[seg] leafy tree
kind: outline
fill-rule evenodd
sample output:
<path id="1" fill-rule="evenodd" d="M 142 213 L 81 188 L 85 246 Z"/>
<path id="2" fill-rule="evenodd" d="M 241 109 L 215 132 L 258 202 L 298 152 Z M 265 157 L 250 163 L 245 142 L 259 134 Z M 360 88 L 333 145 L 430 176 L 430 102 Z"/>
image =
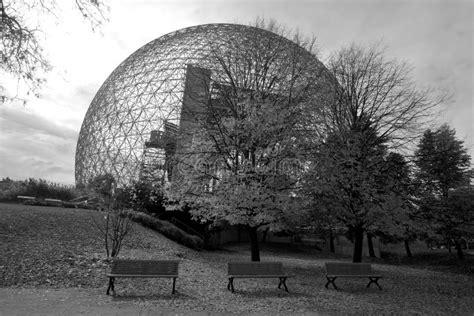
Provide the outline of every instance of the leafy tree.
<path id="1" fill-rule="evenodd" d="M 442 223 L 441 227 L 443 234 L 454 241 L 457 253 L 459 259 L 464 259 L 464 256 L 461 245 L 461 240 L 474 236 L 474 188 L 471 184 L 470 186 L 461 187 L 449 192 L 447 204 L 447 212 L 443 212 L 442 214 L 436 214 L 439 216 L 438 223 Z"/>
<path id="2" fill-rule="evenodd" d="M 415 163 L 418 169 L 417 178 L 428 193 L 447 198 L 450 190 L 465 185 L 469 183 L 470 173 L 469 175 L 470 161 L 470 157 L 463 145 L 463 141 L 458 140 L 455 135 L 455 130 L 445 124 L 435 131 L 429 130 L 425 131 L 421 140 L 415 153 Z"/>
<path id="3" fill-rule="evenodd" d="M 0 0 L 0 32 L 1 36 L 0 45 L 1 57 L 0 70 L 25 84 L 29 93 L 34 93 L 37 97 L 41 87 L 45 80 L 43 76 L 45 72 L 49 71 L 51 67 L 43 52 L 43 48 L 39 36 L 41 30 L 31 24 L 31 19 L 28 19 L 28 13 L 32 11 L 37 11 L 42 17 L 57 17 L 57 4 L 55 0 L 42 0 L 38 1 L 32 0 Z M 83 17 L 90 22 L 93 28 L 99 26 L 104 19 L 104 12 L 105 6 L 101 0 L 75 0 L 75 4 Z M 0 97 L 3 103 L 7 98 L 2 83 L 0 83 Z"/>
<path id="4" fill-rule="evenodd" d="M 393 221 L 382 222 L 378 224 L 375 233 L 384 240 L 389 240 L 393 242 L 403 242 L 405 247 L 407 257 L 412 257 L 410 246 L 410 242 L 419 236 L 426 233 L 427 229 L 426 223 L 419 219 L 419 208 L 416 204 L 415 193 L 415 189 L 412 177 L 412 171 L 407 161 L 401 154 L 394 152 L 390 152 L 386 158 L 386 166 L 384 166 L 384 173 L 389 181 L 388 185 L 391 192 L 398 197 L 398 204 L 393 204 L 391 210 Z"/>
<path id="5" fill-rule="evenodd" d="M 343 225 L 354 239 L 354 249 L 353 262 L 361 262 L 363 237 L 366 232 L 372 230 L 379 222 L 387 222 L 392 216 L 389 210 L 391 205 L 398 201 L 396 196 L 391 193 L 383 168 L 385 161 L 386 147 L 381 143 L 376 143 L 376 138 L 366 132 L 355 133 L 348 131 L 346 133 L 330 135 L 325 143 L 321 145 L 315 154 L 313 164 L 307 174 L 304 183 L 304 195 L 310 198 L 318 217 L 327 222 L 333 221 L 335 225 Z"/>
<path id="6" fill-rule="evenodd" d="M 460 201 L 464 201 L 464 195 L 468 196 L 471 191 L 462 189 L 468 186 L 471 178 L 470 163 L 470 157 L 463 145 L 463 142 L 457 139 L 455 135 L 455 130 L 450 128 L 445 124 L 435 131 L 427 130 L 421 139 L 415 154 L 415 163 L 417 167 L 417 178 L 422 189 L 420 193 L 422 198 L 422 204 L 423 210 L 427 219 L 432 221 L 433 229 L 444 236 L 448 240 L 453 240 L 455 244 L 459 258 L 463 258 L 462 250 L 460 244 L 460 239 L 459 226 L 464 224 L 465 220 L 470 218 L 470 213 L 453 197 L 458 197 Z"/>
<path id="7" fill-rule="evenodd" d="M 330 207 L 331 216 L 347 227 L 355 238 L 353 262 L 361 262 L 363 238 L 364 233 L 373 229 L 377 218 L 381 221 L 393 217 L 387 209 L 402 203 L 399 196 L 394 193 L 384 171 L 386 148 L 395 148 L 414 138 L 418 127 L 423 125 L 432 113 L 432 109 L 446 98 L 442 96 L 434 100 L 430 99 L 431 90 L 417 90 L 410 77 L 410 69 L 406 64 L 385 58 L 382 50 L 375 46 L 367 48 L 352 45 L 339 51 L 330 58 L 328 65 L 335 82 L 332 88 L 332 97 L 318 114 L 318 135 L 325 135 L 326 141 L 315 147 L 306 188 L 305 194 L 312 197 L 315 205 L 321 204 L 321 197 Z"/>
<path id="8" fill-rule="evenodd" d="M 164 204 L 164 191 L 161 183 L 157 182 L 151 183 L 153 182 L 142 180 L 138 180 L 125 187 L 119 189 L 123 201 L 131 208 L 137 211 L 160 215 L 166 210 Z"/>
<path id="9" fill-rule="evenodd" d="M 186 202 L 193 210 L 193 215 L 203 221 L 226 221 L 232 224 L 239 224 L 247 228 L 250 240 L 252 261 L 260 261 L 257 231 L 261 226 L 290 223 L 297 218 L 294 214 L 297 197 L 293 195 L 300 171 L 292 165 L 299 157 L 299 142 L 303 137 L 315 107 L 310 98 L 322 90 L 317 90 L 319 82 L 315 79 L 322 74 L 308 74 L 307 69 L 315 69 L 315 60 L 307 51 L 290 45 L 287 39 L 261 38 L 256 31 L 255 37 L 246 39 L 246 43 L 229 50 L 217 46 L 211 48 L 211 59 L 216 68 L 211 77 L 209 98 L 201 102 L 203 110 L 201 114 L 195 112 L 195 127 L 192 131 L 193 144 L 190 149 L 191 154 L 179 156 L 181 168 L 171 188 L 175 199 Z M 306 49 L 312 47 L 299 41 Z M 277 28 L 269 30 L 282 34 Z"/>

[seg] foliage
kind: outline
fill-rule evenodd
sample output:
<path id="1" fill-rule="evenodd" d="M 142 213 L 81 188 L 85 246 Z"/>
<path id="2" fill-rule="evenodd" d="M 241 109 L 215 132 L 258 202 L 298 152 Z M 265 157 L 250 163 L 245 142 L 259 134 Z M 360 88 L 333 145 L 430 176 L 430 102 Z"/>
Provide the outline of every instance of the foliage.
<path id="1" fill-rule="evenodd" d="M 444 198 L 429 195 L 423 198 L 420 203 L 420 212 L 423 217 L 430 225 L 433 234 L 437 234 L 449 243 L 453 242 L 456 248 L 459 259 L 463 259 L 464 255 L 462 248 L 463 241 L 473 237 L 474 235 L 474 187 L 470 186 L 466 186 L 448 191 L 448 196 Z"/>
<path id="2" fill-rule="evenodd" d="M 320 111 L 319 135 L 324 135 L 324 141 L 314 147 L 303 195 L 310 197 L 309 208 L 316 209 L 316 217 L 327 223 L 338 222 L 346 226 L 349 234 L 355 236 L 353 261 L 360 262 L 362 254 L 362 243 L 364 232 L 375 230 L 382 224 L 389 226 L 391 230 L 399 229 L 394 223 L 396 219 L 403 222 L 406 201 L 394 184 L 394 176 L 386 172 L 386 158 L 388 148 L 396 148 L 416 136 L 416 128 L 423 125 L 436 105 L 446 98 L 442 96 L 432 102 L 430 98 L 431 90 L 417 90 L 410 77 L 410 68 L 404 63 L 387 59 L 380 48 L 376 46 L 366 48 L 352 45 L 334 54 L 328 62 L 329 69 L 336 83 L 332 86 L 333 98 Z"/>
<path id="3" fill-rule="evenodd" d="M 264 225 L 280 223 L 294 219 L 295 206 L 293 192 L 299 177 L 298 163 L 299 153 L 298 143 L 306 134 L 315 106 L 312 93 L 319 95 L 321 91 L 317 89 L 320 82 L 314 79 L 322 74 L 306 74 L 315 59 L 308 58 L 308 52 L 289 44 L 283 37 L 276 41 L 268 37 L 262 38 L 256 33 L 245 46 L 232 49 L 215 46 L 211 48 L 211 58 L 218 69 L 212 74 L 210 95 L 201 100 L 195 96 L 192 101 L 201 105 L 204 110 L 193 114 L 195 118 L 190 154 L 182 154 L 178 157 L 181 167 L 171 188 L 169 197 L 193 208 L 193 215 L 202 221 L 226 221 L 232 224 L 241 224 L 249 230 L 253 261 L 259 261 L 258 242 L 256 238 L 257 229 Z M 281 32 L 274 25 L 270 31 Z"/>
<path id="4" fill-rule="evenodd" d="M 193 249 L 202 249 L 203 245 L 203 241 L 197 236 L 192 235 L 188 234 L 174 225 L 166 221 L 163 221 L 144 213 L 132 211 L 127 211 L 124 215 L 128 217 L 132 220 L 158 232 L 176 242 Z"/>
<path id="5" fill-rule="evenodd" d="M 50 70 L 51 66 L 44 54 L 39 35 L 41 30 L 31 24 L 31 18 L 27 15 L 32 11 L 37 11 L 42 17 L 56 17 L 58 3 L 54 0 L 44 0 L 40 1 L 28 0 L 2 0 L 0 3 L 0 12 L 1 16 L 0 25 L 1 38 L 0 43 L 1 59 L 0 68 L 2 72 L 12 75 L 16 79 L 26 84 L 28 92 L 38 96 L 41 87 L 45 80 L 44 73 Z M 93 28 L 100 25 L 104 19 L 104 5 L 101 0 L 75 0 L 75 4 L 82 15 L 85 19 L 90 21 Z M 3 94 L 4 90 L 0 82 L 0 95 L 3 104 L 7 97 Z"/>
<path id="6" fill-rule="evenodd" d="M 13 180 L 7 177 L 2 179 L 0 182 L 0 201 L 17 201 L 17 196 L 22 195 L 35 197 L 39 199 L 49 198 L 67 201 L 72 199 L 78 196 L 81 193 L 72 186 L 65 185 L 48 181 L 43 179 L 38 179 L 30 178 L 27 180 Z"/>
<path id="7" fill-rule="evenodd" d="M 364 232 L 385 229 L 387 225 L 393 225 L 396 218 L 400 219 L 403 213 L 403 202 L 393 189 L 393 180 L 386 170 L 386 148 L 373 133 L 348 131 L 342 134 L 331 135 L 325 143 L 320 146 L 314 156 L 313 163 L 305 177 L 303 194 L 309 198 L 309 206 L 313 209 L 315 220 L 324 222 L 336 228 L 340 225 L 344 226 L 350 235 L 354 236 L 356 246 L 361 247 Z M 362 248 L 354 250 L 354 261 L 359 262 Z"/>
<path id="8" fill-rule="evenodd" d="M 445 124 L 435 131 L 426 130 L 415 153 L 415 163 L 417 167 L 417 178 L 422 188 L 419 193 L 421 198 L 421 208 L 422 214 L 432 225 L 434 232 L 441 234 L 447 241 L 454 241 L 460 260 L 464 257 L 460 244 L 460 239 L 463 235 L 472 235 L 472 230 L 466 230 L 465 225 L 473 221 L 472 204 L 468 202 L 472 195 L 472 188 L 469 183 L 471 178 L 470 161 L 471 157 L 467 154 L 467 149 L 463 147 L 463 142 L 455 138 L 455 131 Z"/>
<path id="9" fill-rule="evenodd" d="M 105 174 L 99 175 L 90 180 L 88 187 L 89 193 L 99 200 L 102 205 L 104 209 L 111 209 L 114 205 L 114 197 L 116 193 L 116 183 L 114 178 L 111 174 L 107 173 Z"/>
<path id="10" fill-rule="evenodd" d="M 455 130 L 445 124 L 435 131 L 426 130 L 418 145 L 415 155 L 415 163 L 417 167 L 417 179 L 423 187 L 425 193 L 447 197 L 449 190 L 469 183 L 470 174 L 468 170 L 470 166 L 470 157 L 466 149 L 463 145 L 463 141 L 457 139 L 455 135 Z"/>
<path id="11" fill-rule="evenodd" d="M 412 169 L 405 157 L 398 153 L 394 152 L 390 152 L 386 158 L 386 165 L 383 170 L 390 182 L 388 184 L 392 193 L 399 197 L 399 204 L 392 206 L 398 208 L 390 210 L 394 215 L 392 221 L 378 223 L 374 232 L 383 242 L 390 243 L 403 241 L 405 245 L 405 249 L 408 257 L 412 256 L 409 243 L 422 236 L 425 236 L 430 233 L 430 229 L 428 223 L 420 218 L 419 213 L 419 208 L 415 196 L 416 189 L 412 175 Z"/>
<path id="12" fill-rule="evenodd" d="M 164 204 L 165 200 L 163 188 L 161 184 L 157 182 L 152 183 L 152 182 L 141 180 L 139 180 L 134 182 L 129 186 L 124 189 L 124 191 L 127 191 L 129 202 L 130 200 L 130 207 L 136 211 L 145 212 L 150 214 L 154 214 L 158 216 L 162 215 L 166 210 Z"/>

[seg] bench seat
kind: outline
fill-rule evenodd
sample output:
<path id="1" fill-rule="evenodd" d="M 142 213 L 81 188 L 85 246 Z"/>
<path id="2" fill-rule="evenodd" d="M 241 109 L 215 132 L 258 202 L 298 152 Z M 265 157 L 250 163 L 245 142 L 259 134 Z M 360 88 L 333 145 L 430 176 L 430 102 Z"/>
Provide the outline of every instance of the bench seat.
<path id="1" fill-rule="evenodd" d="M 256 275 L 252 274 L 254 275 L 228 275 L 229 279 L 230 277 L 235 278 L 275 278 L 284 277 L 289 278 L 287 277 L 292 277 L 292 276 L 280 274 L 274 275 Z"/>
<path id="2" fill-rule="evenodd" d="M 339 274 L 335 275 L 331 275 L 327 274 L 327 277 L 331 277 L 348 278 L 366 278 L 370 276 L 371 277 L 375 277 L 382 278 L 382 275 L 376 275 L 378 274 L 370 275 L 349 275 L 351 274 L 345 275 Z"/>
<path id="3" fill-rule="evenodd" d="M 326 270 L 326 274 L 327 282 L 325 286 L 327 289 L 330 283 L 336 290 L 338 289 L 334 282 L 338 278 L 367 278 L 370 280 L 366 287 L 370 287 L 371 283 L 377 285 L 380 290 L 382 289 L 378 282 L 378 280 L 383 277 L 381 274 L 374 271 L 369 263 L 348 263 L 330 262 L 325 263 Z"/>
<path id="4" fill-rule="evenodd" d="M 278 288 L 281 289 L 282 285 L 287 293 L 288 289 L 286 285 L 286 279 L 292 277 L 292 276 L 283 273 L 282 264 L 281 262 L 228 262 L 228 276 L 229 282 L 227 287 L 230 291 L 234 292 L 234 279 L 239 278 L 279 278 L 279 283 Z"/>
<path id="5" fill-rule="evenodd" d="M 178 275 L 160 274 L 145 274 L 147 275 L 141 274 L 107 274 L 107 277 L 113 277 L 132 278 L 167 278 L 178 277 Z"/>

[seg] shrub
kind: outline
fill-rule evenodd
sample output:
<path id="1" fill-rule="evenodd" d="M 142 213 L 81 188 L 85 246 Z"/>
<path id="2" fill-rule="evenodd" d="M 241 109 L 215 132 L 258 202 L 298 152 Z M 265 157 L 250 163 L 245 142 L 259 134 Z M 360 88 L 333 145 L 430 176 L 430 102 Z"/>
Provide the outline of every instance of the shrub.
<path id="1" fill-rule="evenodd" d="M 174 225 L 166 221 L 160 220 L 144 213 L 133 211 L 128 211 L 127 214 L 133 221 L 143 225 L 144 226 L 154 230 L 162 234 L 170 239 L 175 241 L 183 245 L 193 249 L 202 249 L 203 245 L 203 241 L 200 237 L 188 234 Z"/>
<path id="2" fill-rule="evenodd" d="M 123 189 L 128 195 L 130 205 L 133 209 L 138 211 L 159 216 L 163 215 L 166 210 L 164 206 L 164 194 L 163 189 L 160 183 L 155 182 L 153 183 L 145 181 L 136 181 L 129 186 Z"/>
<path id="3" fill-rule="evenodd" d="M 31 178 L 23 181 L 13 180 L 7 177 L 0 180 L 0 201 L 16 201 L 18 195 L 32 196 L 41 199 L 48 198 L 57 199 L 65 201 L 70 200 L 78 196 L 79 192 L 72 186 L 65 185 L 47 181 L 43 179 L 37 179 Z"/>

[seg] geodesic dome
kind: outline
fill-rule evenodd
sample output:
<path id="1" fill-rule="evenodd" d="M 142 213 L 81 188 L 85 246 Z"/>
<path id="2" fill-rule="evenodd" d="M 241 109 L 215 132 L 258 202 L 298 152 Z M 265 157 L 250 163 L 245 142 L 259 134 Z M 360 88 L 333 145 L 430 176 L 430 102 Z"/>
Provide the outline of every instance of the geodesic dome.
<path id="1" fill-rule="evenodd" d="M 304 56 L 308 62 L 308 71 L 325 69 L 323 65 L 311 54 L 293 42 L 269 31 L 254 27 L 231 24 L 209 24 L 190 27 L 167 34 L 145 45 L 132 54 L 115 69 L 99 89 L 88 109 L 82 125 L 77 144 L 75 168 L 76 185 L 84 185 L 95 176 L 107 173 L 112 174 L 119 184 L 125 184 L 139 177 L 145 165 L 152 160 L 162 160 L 165 154 L 155 147 L 155 156 L 146 154 L 154 147 L 149 145 L 153 137 L 167 129 L 176 131 L 179 127 L 187 72 L 190 65 L 214 71 L 220 71 L 210 57 L 212 48 L 233 50 L 255 42 L 255 38 L 282 43 L 283 49 L 297 51 Z"/>

